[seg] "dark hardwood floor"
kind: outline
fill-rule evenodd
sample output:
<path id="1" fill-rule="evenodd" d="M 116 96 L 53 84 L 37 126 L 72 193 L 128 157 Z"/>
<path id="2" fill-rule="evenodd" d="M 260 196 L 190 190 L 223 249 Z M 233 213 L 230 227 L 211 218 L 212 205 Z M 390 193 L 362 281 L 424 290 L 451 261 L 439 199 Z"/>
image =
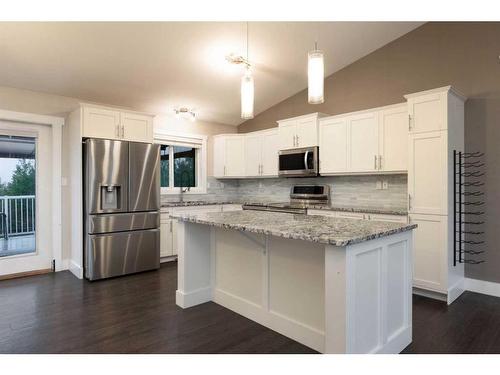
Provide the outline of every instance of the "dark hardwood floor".
<path id="1" fill-rule="evenodd" d="M 119 278 L 91 283 L 77 279 L 68 272 L 35 276 L 12 280 L 0 281 L 0 353 L 314 353 L 314 351 L 281 335 L 213 303 L 208 303 L 184 310 L 175 305 L 176 274 L 176 263 L 162 265 L 160 270 Z M 500 299 L 467 292 L 451 306 L 418 296 L 414 296 L 413 327 L 413 342 L 404 353 L 500 353 Z"/>

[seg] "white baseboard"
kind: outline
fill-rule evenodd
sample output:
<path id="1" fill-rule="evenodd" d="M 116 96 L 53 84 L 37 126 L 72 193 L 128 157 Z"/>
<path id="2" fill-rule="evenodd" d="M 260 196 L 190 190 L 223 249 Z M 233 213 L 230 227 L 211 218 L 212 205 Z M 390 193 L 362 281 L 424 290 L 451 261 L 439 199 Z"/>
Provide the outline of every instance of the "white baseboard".
<path id="1" fill-rule="evenodd" d="M 447 297 L 447 301 L 448 305 L 449 305 L 455 301 L 465 290 L 464 283 L 465 285 L 465 279 L 461 278 L 463 279 L 458 280 L 453 286 L 448 289 Z"/>
<path id="2" fill-rule="evenodd" d="M 465 290 L 492 296 L 500 297 L 500 283 L 486 281 L 469 278 L 465 278 Z"/>
<path id="3" fill-rule="evenodd" d="M 82 279 L 83 279 L 83 267 L 72 260 L 70 260 L 69 265 L 69 269 L 77 278 Z"/>
<path id="4" fill-rule="evenodd" d="M 187 308 L 203 303 L 208 302 L 212 300 L 212 291 L 210 287 L 198 289 L 187 293 L 185 293 L 179 290 L 176 291 L 176 304 L 183 308 Z"/>
<path id="5" fill-rule="evenodd" d="M 163 263 L 175 261 L 177 260 L 177 255 L 172 255 L 174 256 L 169 256 L 160 258 L 160 263 Z"/>

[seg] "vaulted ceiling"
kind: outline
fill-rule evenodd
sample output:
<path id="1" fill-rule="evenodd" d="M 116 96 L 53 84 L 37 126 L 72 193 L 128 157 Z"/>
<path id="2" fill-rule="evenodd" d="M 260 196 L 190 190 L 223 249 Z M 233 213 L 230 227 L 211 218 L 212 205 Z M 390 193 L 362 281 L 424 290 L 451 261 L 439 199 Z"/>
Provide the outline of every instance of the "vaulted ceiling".
<path id="1" fill-rule="evenodd" d="M 0 23 L 0 85 L 78 98 L 83 100 L 126 107 L 156 113 L 171 113 L 175 107 L 184 106 L 195 109 L 199 117 L 206 121 L 236 125 L 241 124 L 239 94 L 241 66 L 233 66 L 224 61 L 228 53 L 246 54 L 246 23 L 206 22 L 164 22 L 18 23 Z M 259 113 L 307 87 L 307 51 L 313 48 L 315 39 L 325 54 L 325 74 L 329 75 L 423 24 L 415 22 L 250 22 L 249 27 L 249 58 L 253 66 L 255 81 L 255 114 Z"/>

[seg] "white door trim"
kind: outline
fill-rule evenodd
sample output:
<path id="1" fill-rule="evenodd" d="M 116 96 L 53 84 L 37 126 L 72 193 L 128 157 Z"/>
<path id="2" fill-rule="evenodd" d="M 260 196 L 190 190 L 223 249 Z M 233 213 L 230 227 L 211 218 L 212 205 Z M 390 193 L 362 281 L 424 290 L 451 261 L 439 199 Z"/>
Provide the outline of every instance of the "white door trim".
<path id="1" fill-rule="evenodd" d="M 56 271 L 67 269 L 67 264 L 64 264 L 62 253 L 62 189 L 61 185 L 62 171 L 62 127 L 64 124 L 64 118 L 51 116 L 3 110 L 0 109 L 0 120 L 15 122 L 45 125 L 51 126 L 52 142 L 52 246 L 53 256 L 55 260 L 56 267 Z"/>

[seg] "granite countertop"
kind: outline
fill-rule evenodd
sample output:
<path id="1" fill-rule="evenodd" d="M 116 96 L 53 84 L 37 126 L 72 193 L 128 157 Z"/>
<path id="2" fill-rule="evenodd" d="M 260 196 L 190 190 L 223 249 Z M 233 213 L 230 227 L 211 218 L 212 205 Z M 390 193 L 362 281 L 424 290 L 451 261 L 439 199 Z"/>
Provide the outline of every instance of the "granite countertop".
<path id="1" fill-rule="evenodd" d="M 408 213 L 407 209 L 387 208 L 379 208 L 358 206 L 354 207 L 336 205 L 331 203 L 327 204 L 319 204 L 309 203 L 305 205 L 297 204 L 292 204 L 292 206 L 300 208 L 305 208 L 309 210 L 320 210 L 335 211 L 352 212 L 374 214 L 378 214 L 397 215 L 406 216 Z M 265 207 L 275 202 L 251 202 L 246 202 L 242 203 L 255 206 L 260 206 Z"/>
<path id="2" fill-rule="evenodd" d="M 169 217 L 187 222 L 210 225 L 222 228 L 258 233 L 292 239 L 328 244 L 341 247 L 374 239 L 410 230 L 416 228 L 417 224 L 409 224 L 352 219 L 336 218 L 321 216 L 294 214 L 247 210 L 243 211 L 218 212 L 201 214 L 174 214 Z"/>
<path id="3" fill-rule="evenodd" d="M 353 212 L 373 214 L 407 215 L 408 213 L 407 209 L 382 208 L 378 208 L 358 206 L 357 207 L 339 206 L 331 203 L 329 204 L 309 204 L 303 207 L 313 210 L 325 210 L 336 211 Z M 256 206 L 266 206 L 276 202 L 264 201 L 248 201 L 235 199 L 233 200 L 189 200 L 181 202 L 178 201 L 166 202 L 161 203 L 161 208 L 183 207 L 196 206 L 211 205 L 234 204 L 248 204 Z"/>
<path id="4" fill-rule="evenodd" d="M 185 201 L 165 202 L 161 203 L 161 207 L 163 208 L 172 207 L 182 207 L 195 206 L 212 205 L 233 204 L 239 204 L 239 202 L 227 200 L 213 201 L 215 200 L 207 201 L 201 200 L 197 201 L 191 200 L 192 201 L 187 200 L 189 201 Z"/>
<path id="5" fill-rule="evenodd" d="M 322 205 L 318 204 L 319 205 L 309 205 L 308 207 L 309 209 L 320 210 L 342 211 L 347 212 L 353 212 L 373 214 L 378 214 L 399 215 L 406 216 L 408 213 L 407 209 L 383 208 L 364 207 L 360 206 L 356 207 L 337 206 L 330 204 L 326 205 Z"/>

